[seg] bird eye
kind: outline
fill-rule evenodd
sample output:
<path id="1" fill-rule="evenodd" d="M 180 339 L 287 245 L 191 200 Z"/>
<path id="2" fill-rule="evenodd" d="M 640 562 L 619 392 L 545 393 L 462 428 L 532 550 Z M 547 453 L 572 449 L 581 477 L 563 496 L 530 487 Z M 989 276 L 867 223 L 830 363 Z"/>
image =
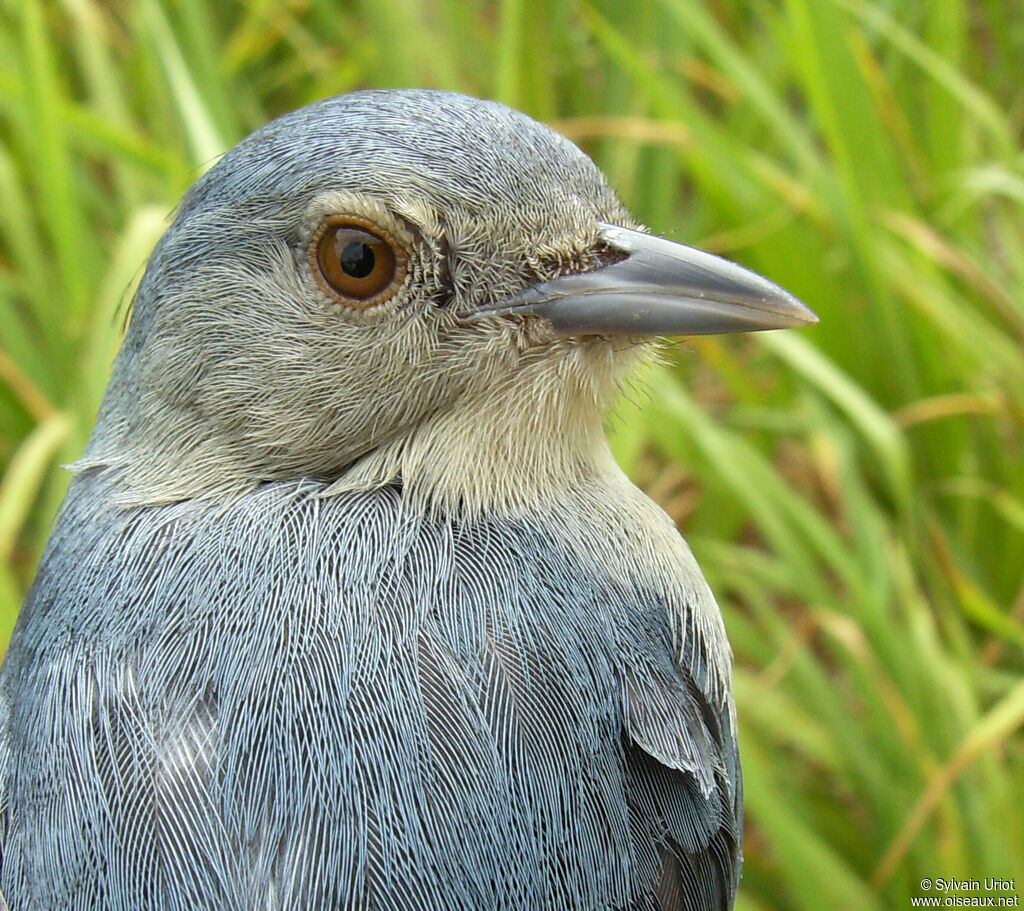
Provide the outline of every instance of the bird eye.
<path id="1" fill-rule="evenodd" d="M 325 220 L 311 244 L 310 258 L 316 280 L 328 294 L 345 305 L 363 311 L 391 299 L 401 285 L 406 273 L 407 256 L 403 248 L 376 225 L 355 216 L 334 216 Z"/>

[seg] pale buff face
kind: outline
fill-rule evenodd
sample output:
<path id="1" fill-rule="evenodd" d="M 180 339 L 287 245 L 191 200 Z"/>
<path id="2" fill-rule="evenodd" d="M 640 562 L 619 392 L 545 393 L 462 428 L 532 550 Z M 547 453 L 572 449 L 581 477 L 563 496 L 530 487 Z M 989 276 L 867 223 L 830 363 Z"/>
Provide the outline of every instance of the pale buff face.
<path id="1" fill-rule="evenodd" d="M 411 495 L 479 508 L 492 503 L 534 502 L 572 479 L 609 469 L 601 422 L 617 384 L 635 359 L 633 343 L 594 337 L 558 338 L 541 319 L 497 317 L 470 324 L 464 318 L 542 279 L 587 267 L 597 247 L 598 223 L 634 224 L 597 169 L 571 142 L 504 106 L 440 93 L 363 93 L 323 102 L 273 122 L 237 146 L 192 188 L 153 256 L 137 296 L 130 328 L 89 449 L 77 467 L 111 469 L 123 475 L 124 500 L 139 503 L 240 492 L 266 480 L 309 477 L 345 489 L 401 478 Z M 343 214 L 380 227 L 405 255 L 404 280 L 391 298 L 367 309 L 349 306 L 326 293 L 310 259 L 311 244 L 325 220 Z"/>

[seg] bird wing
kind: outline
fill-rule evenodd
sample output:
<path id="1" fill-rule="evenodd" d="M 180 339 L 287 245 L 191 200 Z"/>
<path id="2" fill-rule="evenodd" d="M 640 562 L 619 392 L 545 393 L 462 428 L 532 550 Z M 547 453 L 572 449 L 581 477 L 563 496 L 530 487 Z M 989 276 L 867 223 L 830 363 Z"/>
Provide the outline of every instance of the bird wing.
<path id="1" fill-rule="evenodd" d="M 7 772 L 9 752 L 8 737 L 8 731 L 10 708 L 6 695 L 0 693 L 0 875 L 2 875 L 4 858 L 3 853 L 7 824 L 8 800 Z M 0 891 L 0 911 L 10 911 L 2 891 Z"/>
<path id="2" fill-rule="evenodd" d="M 667 658 L 663 661 L 629 666 L 623 676 L 623 701 L 627 762 L 626 789 L 635 849 L 644 861 L 661 869 L 655 890 L 655 908 L 659 911 L 726 911 L 732 907 L 739 873 L 742 817 L 741 784 L 735 731 L 729 712 L 713 705 L 687 672 Z"/>

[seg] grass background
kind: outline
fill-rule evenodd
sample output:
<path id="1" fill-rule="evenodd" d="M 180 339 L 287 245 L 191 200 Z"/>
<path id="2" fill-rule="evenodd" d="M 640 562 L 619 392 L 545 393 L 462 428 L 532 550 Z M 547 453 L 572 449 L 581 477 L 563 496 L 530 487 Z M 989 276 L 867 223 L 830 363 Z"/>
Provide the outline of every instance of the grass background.
<path id="1" fill-rule="evenodd" d="M 623 403 L 610 427 L 623 466 L 679 521 L 719 597 L 734 646 L 749 820 L 740 909 L 896 909 L 908 907 L 923 877 L 1015 877 L 1024 893 L 1024 660 L 1024 160 L 1023 9 L 1003 0 L 658 0 L 643 3 L 428 0 L 213 2 L 209 0 L 5 0 L 0 9 L 0 644 L 5 643 L 69 477 L 59 467 L 82 451 L 120 337 L 122 305 L 180 193 L 217 155 L 270 117 L 320 97 L 364 86 L 425 85 L 495 97 L 553 124 L 591 152 L 637 215 L 656 231 L 735 258 L 792 290 L 818 312 L 822 324 L 808 331 L 692 340 L 645 376 L 651 394 Z"/>

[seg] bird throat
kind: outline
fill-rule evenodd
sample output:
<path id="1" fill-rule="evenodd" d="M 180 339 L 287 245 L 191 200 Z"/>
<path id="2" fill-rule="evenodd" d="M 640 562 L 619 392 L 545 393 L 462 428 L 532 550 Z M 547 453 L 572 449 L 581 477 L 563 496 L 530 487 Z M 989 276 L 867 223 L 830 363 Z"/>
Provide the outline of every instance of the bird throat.
<path id="1" fill-rule="evenodd" d="M 488 384 L 460 398 L 456 403 L 357 461 L 330 489 L 330 493 L 401 483 L 405 497 L 417 508 L 472 515 L 529 511 L 558 498 L 565 491 L 589 480 L 619 473 L 604 433 L 604 420 L 625 371 L 621 352 L 610 353 L 595 366 L 593 352 L 577 348 L 542 362 L 535 370 L 518 372 L 507 382 Z"/>

